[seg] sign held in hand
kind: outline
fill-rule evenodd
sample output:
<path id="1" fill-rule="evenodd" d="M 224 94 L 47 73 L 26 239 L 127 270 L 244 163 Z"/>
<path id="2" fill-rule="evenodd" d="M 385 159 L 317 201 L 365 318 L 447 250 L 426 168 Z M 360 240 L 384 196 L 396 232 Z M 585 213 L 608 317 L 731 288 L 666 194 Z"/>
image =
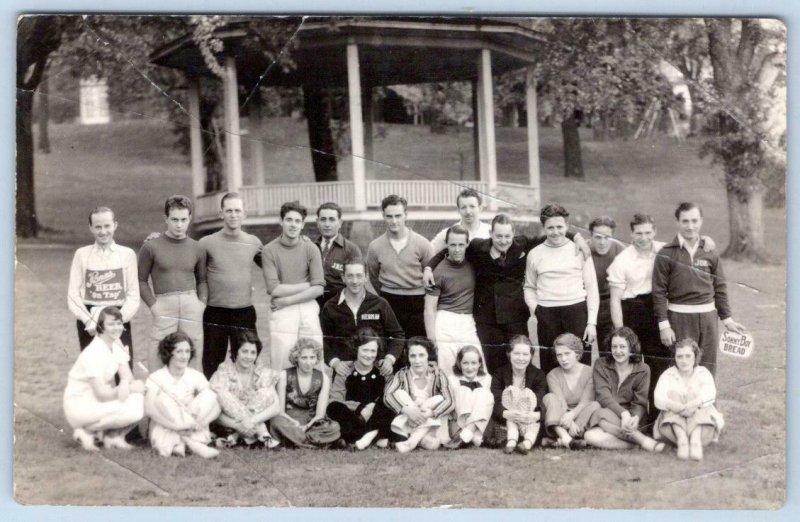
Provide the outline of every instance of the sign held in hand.
<path id="1" fill-rule="evenodd" d="M 723 353 L 737 357 L 746 358 L 750 356 L 754 348 L 754 342 L 752 336 L 748 333 L 741 334 L 731 331 L 725 331 L 720 339 L 719 346 L 719 350 Z"/>

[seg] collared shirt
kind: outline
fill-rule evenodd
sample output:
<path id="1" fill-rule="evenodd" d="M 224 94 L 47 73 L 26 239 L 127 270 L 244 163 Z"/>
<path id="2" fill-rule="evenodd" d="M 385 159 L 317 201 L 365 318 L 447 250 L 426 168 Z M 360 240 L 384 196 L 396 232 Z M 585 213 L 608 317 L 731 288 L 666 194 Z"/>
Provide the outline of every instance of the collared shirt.
<path id="1" fill-rule="evenodd" d="M 479 221 L 475 231 L 470 230 L 459 221 L 450 226 L 460 225 L 469 231 L 469 240 L 471 241 L 476 238 L 481 239 L 489 239 L 491 235 L 491 226 L 487 223 Z M 446 248 L 446 244 L 445 239 L 447 230 L 451 227 L 446 227 L 437 233 L 431 241 L 434 252 L 436 253 Z"/>
<path id="2" fill-rule="evenodd" d="M 698 238 L 693 247 L 688 245 L 688 243 L 682 235 L 680 234 L 677 235 L 679 246 L 684 249 L 688 252 L 692 261 L 693 261 L 697 251 L 700 245 L 701 240 Z"/>
<path id="3" fill-rule="evenodd" d="M 340 306 L 344 301 L 352 312 L 354 317 L 354 321 L 358 323 L 358 311 L 366 296 L 367 291 L 362 289 L 361 295 L 359 297 L 356 308 L 352 307 L 350 302 L 346 300 L 345 291 L 340 292 L 338 303 Z"/>
<path id="4" fill-rule="evenodd" d="M 87 323 L 91 316 L 88 308 L 94 306 L 116 306 L 120 307 L 124 322 L 130 321 L 137 311 L 140 303 L 139 283 L 136 253 L 131 249 L 112 242 L 105 249 L 96 243 L 79 248 L 74 255 L 71 267 L 67 296 L 69 310 L 82 322 Z"/>
<path id="5" fill-rule="evenodd" d="M 323 253 L 323 241 L 328 241 L 327 250 L 321 255 L 325 284 L 325 290 L 323 295 L 320 300 L 320 309 L 326 301 L 344 288 L 342 277 L 344 270 L 344 263 L 348 260 L 358 260 L 362 259 L 362 254 L 360 248 L 353 242 L 347 239 L 340 233 L 331 240 L 327 240 L 321 236 L 315 242 Z"/>
<path id="6" fill-rule="evenodd" d="M 623 290 L 622 299 L 629 299 L 641 295 L 650 294 L 652 290 L 652 276 L 656 255 L 666 243 L 653 240 L 651 252 L 642 253 L 633 245 L 626 247 L 612 262 L 607 271 L 609 287 Z"/>

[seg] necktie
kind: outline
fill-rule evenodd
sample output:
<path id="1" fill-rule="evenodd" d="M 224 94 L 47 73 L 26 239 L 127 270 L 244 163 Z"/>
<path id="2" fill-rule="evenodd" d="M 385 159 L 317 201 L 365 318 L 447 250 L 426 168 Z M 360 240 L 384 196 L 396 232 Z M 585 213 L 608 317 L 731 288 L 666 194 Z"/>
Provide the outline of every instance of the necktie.
<path id="1" fill-rule="evenodd" d="M 330 248 L 330 240 L 324 239 L 323 238 L 322 247 L 322 259 L 324 260 L 326 257 Z"/>
<path id="2" fill-rule="evenodd" d="M 469 388 L 472 390 L 474 390 L 478 388 L 481 388 L 481 384 L 479 382 L 475 381 L 469 381 L 462 379 L 461 381 L 460 379 L 460 384 Z"/>

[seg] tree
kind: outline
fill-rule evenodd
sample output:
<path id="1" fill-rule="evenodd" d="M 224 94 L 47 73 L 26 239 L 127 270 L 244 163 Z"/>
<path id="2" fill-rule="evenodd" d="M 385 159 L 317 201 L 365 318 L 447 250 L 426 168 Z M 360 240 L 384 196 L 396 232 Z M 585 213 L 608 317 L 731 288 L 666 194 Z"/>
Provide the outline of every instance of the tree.
<path id="1" fill-rule="evenodd" d="M 765 181 L 776 173 L 784 172 L 786 167 L 785 70 L 785 27 L 780 22 L 754 19 L 704 19 L 708 40 L 708 52 L 713 70 L 715 133 L 707 138 L 701 152 L 709 155 L 724 168 L 729 212 L 730 242 L 723 255 L 736 259 L 764 260 L 764 234 L 763 213 Z"/>

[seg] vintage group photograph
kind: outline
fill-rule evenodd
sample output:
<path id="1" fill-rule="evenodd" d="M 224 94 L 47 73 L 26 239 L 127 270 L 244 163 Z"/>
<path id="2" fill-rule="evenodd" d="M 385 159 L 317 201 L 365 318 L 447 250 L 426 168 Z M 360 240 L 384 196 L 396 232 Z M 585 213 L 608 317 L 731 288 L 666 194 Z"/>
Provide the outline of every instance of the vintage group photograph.
<path id="1" fill-rule="evenodd" d="M 787 27 L 775 18 L 404 16 L 134 15 L 130 14 L 20 14 L 16 24 L 16 246 L 14 342 L 14 500 L 23 505 L 680 509 L 780 510 L 786 497 L 786 319 Z"/>

